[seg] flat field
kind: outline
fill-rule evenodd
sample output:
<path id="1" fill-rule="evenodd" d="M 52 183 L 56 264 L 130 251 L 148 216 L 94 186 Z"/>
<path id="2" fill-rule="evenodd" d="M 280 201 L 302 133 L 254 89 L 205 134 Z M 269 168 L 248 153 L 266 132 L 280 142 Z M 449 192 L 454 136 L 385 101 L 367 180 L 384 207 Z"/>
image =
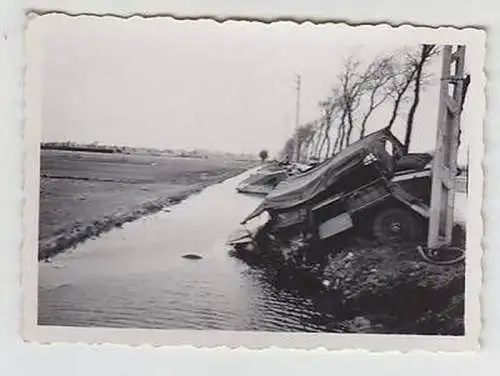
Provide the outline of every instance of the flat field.
<path id="1" fill-rule="evenodd" d="M 252 165 L 251 161 L 237 160 L 226 157 L 191 158 L 132 154 L 113 154 L 48 150 L 41 151 L 40 209 L 39 225 L 39 258 L 43 259 L 62 251 L 86 239 L 143 216 L 163 209 L 210 185 L 214 184 L 241 173 Z"/>

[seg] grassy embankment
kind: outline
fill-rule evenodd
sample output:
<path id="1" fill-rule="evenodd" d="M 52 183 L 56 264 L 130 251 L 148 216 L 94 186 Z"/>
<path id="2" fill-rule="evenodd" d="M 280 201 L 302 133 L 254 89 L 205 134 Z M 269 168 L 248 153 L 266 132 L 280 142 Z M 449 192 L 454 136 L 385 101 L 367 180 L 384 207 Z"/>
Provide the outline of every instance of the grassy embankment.
<path id="1" fill-rule="evenodd" d="M 68 151 L 43 150 L 41 156 L 39 249 L 39 259 L 44 259 L 67 249 L 83 241 L 143 216 L 163 209 L 178 202 L 210 185 L 221 182 L 246 170 L 253 163 L 224 157 L 194 158 L 179 158 L 166 156 L 111 154 Z"/>

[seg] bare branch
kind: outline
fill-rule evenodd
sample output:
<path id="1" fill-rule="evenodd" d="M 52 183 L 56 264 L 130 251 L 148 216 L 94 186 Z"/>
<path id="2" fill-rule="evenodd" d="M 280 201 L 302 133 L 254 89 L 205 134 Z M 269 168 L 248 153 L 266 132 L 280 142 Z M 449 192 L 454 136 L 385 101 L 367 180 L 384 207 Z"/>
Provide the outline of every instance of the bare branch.
<path id="1" fill-rule="evenodd" d="M 406 133 L 405 137 L 404 146 L 404 152 L 407 153 L 408 152 L 411 139 L 415 114 L 419 103 L 420 97 L 420 92 L 422 84 L 422 75 L 424 66 L 428 60 L 432 57 L 433 51 L 435 51 L 435 45 L 427 45 L 423 44 L 421 48 L 421 53 L 420 58 L 415 67 L 415 78 L 414 93 L 413 102 L 410 108 L 407 119 Z"/>

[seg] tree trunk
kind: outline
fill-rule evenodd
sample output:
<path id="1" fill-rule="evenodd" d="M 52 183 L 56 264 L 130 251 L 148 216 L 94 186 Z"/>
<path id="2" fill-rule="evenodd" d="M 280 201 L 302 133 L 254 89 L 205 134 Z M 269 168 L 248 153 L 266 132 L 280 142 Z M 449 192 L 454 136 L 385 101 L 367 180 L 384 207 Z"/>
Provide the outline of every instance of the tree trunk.
<path id="1" fill-rule="evenodd" d="M 331 143 L 329 135 L 329 134 L 331 126 L 332 116 L 331 112 L 327 112 L 326 116 L 325 117 L 325 122 L 323 140 L 322 140 L 320 149 L 318 154 L 321 156 L 324 147 L 327 142 L 328 142 L 328 147 L 326 155 L 327 157 L 331 146 Z"/>
<path id="2" fill-rule="evenodd" d="M 319 154 L 323 130 L 323 126 L 321 126 L 319 130 L 315 133 L 315 139 L 313 142 L 313 154 L 314 156 L 318 156 Z"/>
<path id="3" fill-rule="evenodd" d="M 347 109 L 348 127 L 346 137 L 345 145 L 346 147 L 350 145 L 351 141 L 352 132 L 354 127 L 353 120 L 351 104 L 349 104 L 349 106 Z"/>
<path id="4" fill-rule="evenodd" d="M 331 146 L 331 142 L 330 137 L 328 134 L 326 138 L 327 142 L 327 151 L 325 156 L 325 160 L 326 159 L 330 157 Z"/>
<path id="5" fill-rule="evenodd" d="M 366 127 L 367 121 L 373 111 L 373 109 L 374 108 L 370 107 L 367 113 L 364 117 L 361 124 L 360 137 L 360 139 L 364 137 L 366 132 Z"/>
<path id="6" fill-rule="evenodd" d="M 368 110 L 364 116 L 361 124 L 360 139 L 364 137 L 366 132 L 366 126 L 367 122 L 371 115 L 374 110 L 383 102 L 385 98 L 377 104 L 375 104 L 375 96 L 380 86 L 378 87 L 373 89 L 370 95 L 370 102 Z"/>
<path id="7" fill-rule="evenodd" d="M 344 139 L 345 141 L 345 123 L 343 122 L 339 128 L 339 129 L 337 137 L 334 148 L 334 154 L 338 153 L 339 152 L 343 149 Z"/>
<path id="8" fill-rule="evenodd" d="M 342 115 L 340 123 L 337 130 L 337 134 L 333 148 L 333 152 L 334 154 L 336 153 L 339 146 L 341 150 L 342 147 L 342 143 L 344 138 L 343 136 L 345 124 L 345 111 Z"/>
<path id="9" fill-rule="evenodd" d="M 433 45 L 422 45 L 421 57 L 416 69 L 414 95 L 413 102 L 409 111 L 407 119 L 405 141 L 404 139 L 403 150 L 406 155 L 408 152 L 411 140 L 415 114 L 418 106 L 420 98 L 421 80 L 423 68 L 428 57 L 433 48 Z"/>
<path id="10" fill-rule="evenodd" d="M 405 84 L 402 88 L 397 94 L 396 101 L 395 99 L 393 111 L 387 127 L 390 131 L 397 117 L 398 112 L 400 104 L 403 98 L 405 93 L 412 82 L 414 78 L 416 69 L 413 69 Z"/>
<path id="11" fill-rule="evenodd" d="M 323 138 L 321 142 L 321 146 L 320 146 L 318 154 L 321 155 L 323 151 L 326 144 L 327 138 L 328 138 L 328 134 L 326 130 L 323 136 Z"/>

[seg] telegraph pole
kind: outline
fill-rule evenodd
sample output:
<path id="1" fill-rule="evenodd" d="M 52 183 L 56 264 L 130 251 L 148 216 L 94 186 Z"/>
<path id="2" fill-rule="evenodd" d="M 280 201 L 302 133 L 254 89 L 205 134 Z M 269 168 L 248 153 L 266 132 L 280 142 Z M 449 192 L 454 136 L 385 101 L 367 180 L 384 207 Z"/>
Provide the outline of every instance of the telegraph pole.
<path id="1" fill-rule="evenodd" d="M 468 79 L 464 76 L 465 54 L 465 46 L 461 45 L 454 48 L 450 45 L 445 45 L 443 51 L 440 96 L 436 145 L 436 150 L 433 157 L 430 211 L 428 234 L 428 248 L 433 249 L 450 244 L 452 234 L 457 168 L 457 153 L 459 145 L 461 110 L 465 96 L 464 83 Z M 453 91 L 450 95 L 450 85 Z"/>
<path id="2" fill-rule="evenodd" d="M 300 75 L 296 75 L 296 109 L 295 130 L 295 161 L 299 162 L 299 141 L 296 133 L 299 127 L 300 121 L 300 99 L 301 81 L 301 77 Z"/>

